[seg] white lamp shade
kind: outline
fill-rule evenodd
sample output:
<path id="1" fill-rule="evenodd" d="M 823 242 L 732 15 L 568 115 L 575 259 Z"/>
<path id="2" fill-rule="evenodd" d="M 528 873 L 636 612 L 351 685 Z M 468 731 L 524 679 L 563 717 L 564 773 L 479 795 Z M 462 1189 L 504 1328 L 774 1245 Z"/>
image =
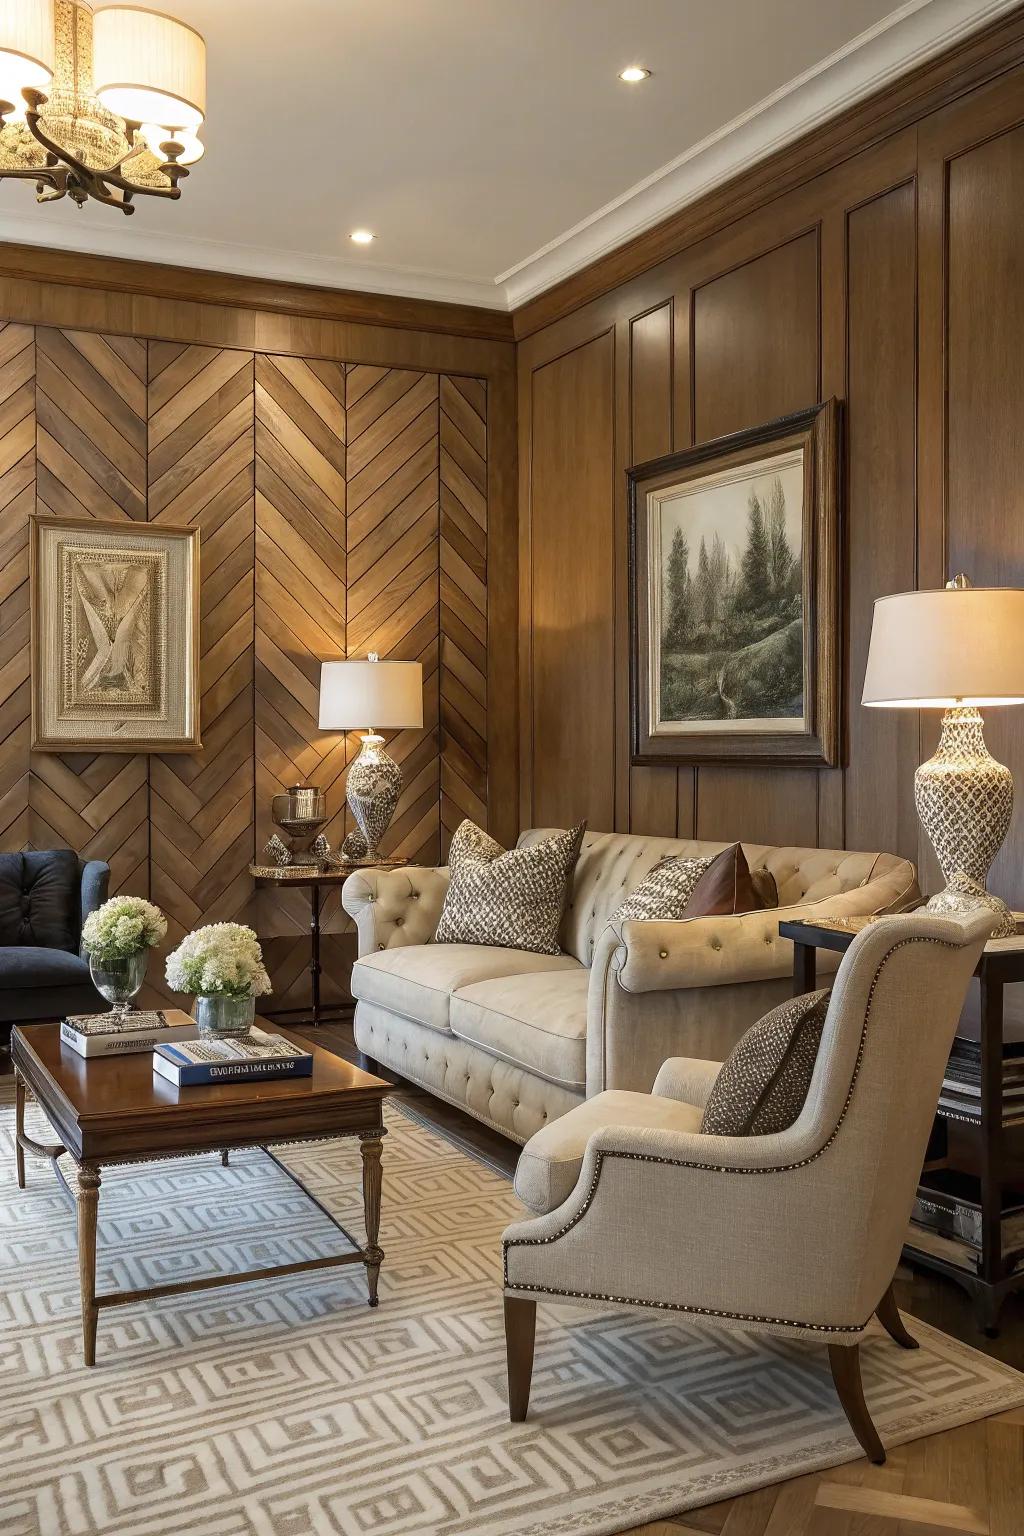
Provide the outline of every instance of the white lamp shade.
<path id="1" fill-rule="evenodd" d="M 422 666 L 417 662 L 360 660 L 352 661 L 322 662 L 321 669 L 319 724 L 322 730 L 347 730 L 421 728 L 423 723 Z"/>
<path id="2" fill-rule="evenodd" d="M 182 131 L 172 135 L 167 130 L 156 124 L 145 122 L 142 126 L 142 132 L 153 155 L 158 161 L 165 163 L 168 157 L 159 146 L 170 139 L 182 146 L 183 152 L 177 157 L 176 164 L 189 165 L 199 162 L 205 152 L 205 145 L 198 135 L 190 131 Z"/>
<path id="3" fill-rule="evenodd" d="M 1024 703 L 1024 590 L 1009 588 L 965 588 L 911 592 L 879 598 L 875 601 L 862 704 L 883 707 L 953 707 L 959 705 L 1003 705 Z"/>
<path id="4" fill-rule="evenodd" d="M 135 7 L 113 6 L 95 13 L 93 32 L 93 70 L 96 93 L 105 106 L 125 119 L 195 132 L 204 120 L 206 103 L 206 61 L 204 40 L 196 31 L 173 18 Z"/>
<path id="5" fill-rule="evenodd" d="M 54 0 L 0 0 L 0 99 L 12 104 L 21 111 L 24 105 L 21 94 L 24 87 L 45 91 L 52 77 L 55 55 Z"/>

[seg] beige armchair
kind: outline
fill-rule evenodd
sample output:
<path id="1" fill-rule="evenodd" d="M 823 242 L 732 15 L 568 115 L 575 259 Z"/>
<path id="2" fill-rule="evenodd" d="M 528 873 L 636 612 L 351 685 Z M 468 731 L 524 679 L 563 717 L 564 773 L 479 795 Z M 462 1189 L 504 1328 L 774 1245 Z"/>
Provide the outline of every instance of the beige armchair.
<path id="1" fill-rule="evenodd" d="M 721 1063 L 686 1059 L 666 1061 L 650 1094 L 603 1092 L 536 1134 L 522 1152 L 515 1188 L 535 1214 L 504 1232 L 505 1308 L 511 1418 L 524 1419 L 528 1407 L 537 1298 L 543 1297 L 674 1310 L 711 1317 L 724 1326 L 824 1339 L 840 1400 L 859 1442 L 873 1461 L 885 1458 L 863 1399 L 858 1342 L 873 1314 L 903 1347 L 915 1347 L 893 1304 L 891 1282 L 903 1242 L 946 1061 L 969 981 L 991 927 L 989 913 L 964 922 L 916 914 L 879 920 L 859 933 L 839 966 L 807 1101 L 795 1124 L 778 1135 L 734 1138 L 699 1134 L 700 1117 Z"/>

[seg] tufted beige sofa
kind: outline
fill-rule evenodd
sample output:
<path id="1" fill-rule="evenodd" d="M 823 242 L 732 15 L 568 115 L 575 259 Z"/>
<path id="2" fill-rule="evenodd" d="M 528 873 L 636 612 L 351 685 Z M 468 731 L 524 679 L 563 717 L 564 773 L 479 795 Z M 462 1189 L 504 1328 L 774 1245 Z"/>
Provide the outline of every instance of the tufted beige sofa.
<path id="1" fill-rule="evenodd" d="M 487 946 L 432 943 L 448 882 L 447 868 L 355 872 L 343 886 L 343 905 L 358 927 L 359 955 L 352 977 L 357 1045 L 365 1054 L 521 1142 L 586 1098 L 609 1088 L 649 1092 L 661 1063 L 674 1055 L 722 1061 L 747 1026 L 790 993 L 793 946 L 778 938 L 778 920 L 799 915 L 838 916 L 901 911 L 920 900 L 913 865 L 893 855 L 743 844 L 750 866 L 770 868 L 778 885 L 781 908 L 742 915 L 668 922 L 610 921 L 623 900 L 664 856 L 717 854 L 725 844 L 592 832 L 584 840 L 560 934 L 563 953 L 553 957 Z M 551 835 L 551 828 L 524 832 L 520 845 Z"/>

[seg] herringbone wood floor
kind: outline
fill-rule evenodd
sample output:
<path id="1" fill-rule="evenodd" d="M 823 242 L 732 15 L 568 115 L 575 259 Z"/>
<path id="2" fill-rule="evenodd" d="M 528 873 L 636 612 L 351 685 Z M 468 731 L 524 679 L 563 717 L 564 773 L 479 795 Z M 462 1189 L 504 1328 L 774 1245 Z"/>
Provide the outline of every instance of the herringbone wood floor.
<path id="1" fill-rule="evenodd" d="M 1024 1536 L 1024 1410 L 1018 1410 L 890 1450 L 885 1467 L 872 1467 L 865 1459 L 696 1510 L 676 1520 L 635 1527 L 627 1536 L 941 1536 Z M 900 1308 L 1019 1368 L 1024 1370 L 1024 1297 L 1011 1298 L 1003 1313 L 1000 1337 L 991 1341 L 977 1331 L 965 1295 L 954 1285 L 937 1276 L 901 1268 L 896 1289 Z M 511 1142 L 412 1085 L 398 1080 L 398 1095 L 409 1100 L 424 1117 L 512 1173 L 519 1151 Z M 326 1025 L 308 1036 L 351 1060 L 358 1058 L 350 1024 Z"/>

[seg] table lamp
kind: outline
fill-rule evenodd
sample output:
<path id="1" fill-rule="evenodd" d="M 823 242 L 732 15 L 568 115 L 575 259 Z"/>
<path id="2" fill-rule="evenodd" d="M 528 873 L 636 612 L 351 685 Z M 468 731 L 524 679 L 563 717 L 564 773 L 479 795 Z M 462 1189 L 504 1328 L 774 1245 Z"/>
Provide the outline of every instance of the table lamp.
<path id="1" fill-rule="evenodd" d="M 321 663 L 319 722 L 321 730 L 364 730 L 361 749 L 348 770 L 346 799 L 366 843 L 366 857 L 373 860 L 398 804 L 403 778 L 399 766 L 384 750 L 384 739 L 374 728 L 421 728 L 423 723 L 422 668 L 419 662 L 382 661 L 372 652 L 366 660 L 328 661 Z"/>
<path id="2" fill-rule="evenodd" d="M 862 703 L 871 707 L 944 708 L 940 741 L 935 755 L 915 771 L 915 800 L 918 816 L 936 852 L 947 888 L 928 902 L 929 910 L 950 913 L 976 909 L 979 902 L 992 907 L 999 920 L 995 934 L 1014 933 L 1016 924 L 1007 905 L 985 890 L 986 875 L 1009 829 L 1013 803 L 1012 772 L 993 758 L 985 745 L 980 707 L 1024 704 L 1024 590 L 1009 588 L 974 588 L 962 574 L 941 589 L 902 593 L 875 600 Z"/>

